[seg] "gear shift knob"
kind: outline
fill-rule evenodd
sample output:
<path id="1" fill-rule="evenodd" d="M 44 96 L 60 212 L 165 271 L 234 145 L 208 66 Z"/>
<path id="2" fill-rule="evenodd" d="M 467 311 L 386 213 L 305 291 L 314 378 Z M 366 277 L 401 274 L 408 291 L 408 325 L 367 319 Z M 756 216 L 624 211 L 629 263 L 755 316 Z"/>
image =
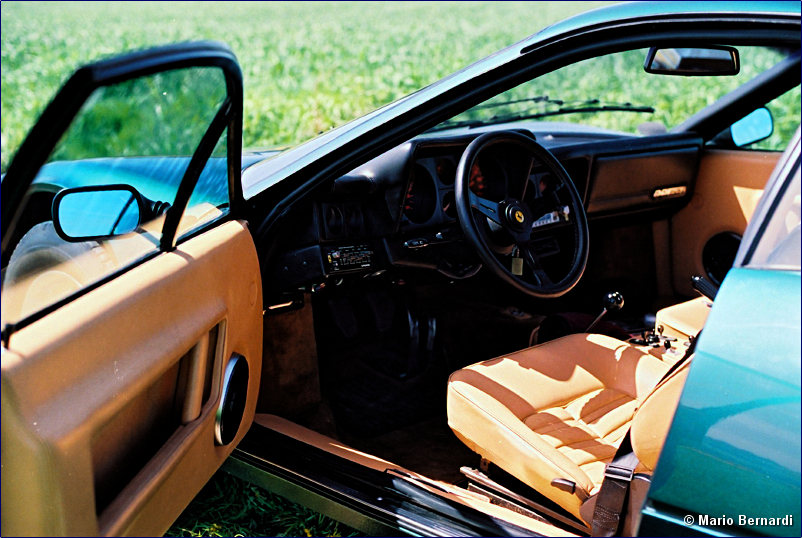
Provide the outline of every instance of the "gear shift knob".
<path id="1" fill-rule="evenodd" d="M 614 291 L 606 295 L 603 301 L 603 306 L 605 310 L 610 311 L 618 311 L 623 307 L 624 303 L 624 297 L 620 292 Z"/>
<path id="2" fill-rule="evenodd" d="M 604 316 L 606 314 L 611 311 L 618 311 L 624 306 L 624 299 L 622 294 L 616 291 L 608 292 L 603 301 L 603 310 L 597 317 L 588 327 L 585 332 L 589 333 L 601 320 Z"/>

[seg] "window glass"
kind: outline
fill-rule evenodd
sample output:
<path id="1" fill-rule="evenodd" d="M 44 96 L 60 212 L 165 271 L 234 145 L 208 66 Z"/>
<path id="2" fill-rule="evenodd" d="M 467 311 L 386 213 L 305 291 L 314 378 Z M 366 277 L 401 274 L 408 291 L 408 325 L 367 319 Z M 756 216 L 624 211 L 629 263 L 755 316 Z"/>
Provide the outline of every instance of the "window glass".
<path id="1" fill-rule="evenodd" d="M 766 47 L 738 46 L 741 65 L 740 73 L 733 76 L 671 76 L 651 74 L 644 71 L 643 64 L 649 49 L 633 50 L 610 54 L 581 61 L 543 75 L 502 93 L 440 125 L 436 130 L 458 122 L 499 123 L 509 121 L 529 121 L 560 122 L 635 134 L 639 132 L 638 127 L 647 122 L 651 123 L 649 132 L 654 132 L 655 127 L 669 129 L 678 125 L 697 112 L 779 62 L 787 56 L 789 52 Z M 796 127 L 783 124 L 778 127 L 778 137 L 789 140 Z"/>
<path id="2" fill-rule="evenodd" d="M 794 173 L 789 184 L 771 215 L 752 255 L 747 265 L 751 267 L 800 271 L 800 247 L 802 243 L 802 237 L 800 233 L 800 223 L 802 215 L 800 189 L 800 169 L 798 161 Z"/>
<path id="3" fill-rule="evenodd" d="M 218 218 L 227 213 L 229 206 L 229 189 L 226 152 L 227 143 L 226 132 L 219 140 L 211 157 L 204 168 L 192 193 L 179 225 L 176 236 L 179 241 L 196 229 Z"/>
<path id="4" fill-rule="evenodd" d="M 802 113 L 800 87 L 799 85 L 768 103 L 766 107 L 771 113 L 774 124 L 774 130 L 771 136 L 748 146 L 749 149 L 778 151 L 783 151 L 787 146 L 798 125 Z"/>
<path id="5" fill-rule="evenodd" d="M 98 89 L 88 99 L 30 186 L 19 226 L 12 233 L 13 250 L 3 271 L 2 296 L 2 324 L 14 323 L 158 250 L 165 213 L 174 202 L 181 181 L 193 154 L 226 96 L 225 78 L 220 68 L 185 68 L 145 76 Z M 182 218 L 179 235 L 227 211 L 228 199 L 224 133 L 201 177 L 190 205 L 204 208 L 191 219 Z"/>

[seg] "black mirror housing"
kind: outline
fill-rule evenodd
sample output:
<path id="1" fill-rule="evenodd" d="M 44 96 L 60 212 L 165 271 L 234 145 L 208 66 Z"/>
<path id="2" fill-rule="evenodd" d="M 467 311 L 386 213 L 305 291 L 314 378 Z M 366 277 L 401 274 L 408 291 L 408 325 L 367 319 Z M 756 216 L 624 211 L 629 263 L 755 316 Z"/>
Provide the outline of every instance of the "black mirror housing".
<path id="1" fill-rule="evenodd" d="M 54 198 L 52 206 L 52 216 L 55 230 L 62 239 L 69 242 L 76 242 L 108 239 L 136 231 L 142 222 L 148 220 L 152 213 L 152 205 L 133 186 L 122 184 L 112 185 L 88 186 L 64 189 L 58 192 Z"/>
<path id="2" fill-rule="evenodd" d="M 705 47 L 683 47 L 671 48 L 651 47 L 648 52 L 644 64 L 644 69 L 647 73 L 664 75 L 687 76 L 732 76 L 738 74 L 740 70 L 740 62 L 738 50 L 734 47 L 724 46 L 707 46 Z"/>

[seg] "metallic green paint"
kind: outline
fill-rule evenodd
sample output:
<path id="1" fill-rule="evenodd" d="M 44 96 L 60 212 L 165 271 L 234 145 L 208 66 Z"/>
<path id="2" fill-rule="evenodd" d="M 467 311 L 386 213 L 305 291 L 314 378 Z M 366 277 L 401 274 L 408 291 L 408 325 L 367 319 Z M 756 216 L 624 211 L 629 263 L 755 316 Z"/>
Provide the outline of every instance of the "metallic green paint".
<path id="1" fill-rule="evenodd" d="M 706 15 L 726 13 L 740 14 L 744 13 L 761 14 L 800 14 L 800 3 L 789 1 L 745 1 L 725 2 L 673 1 L 653 2 L 633 1 L 599 8 L 576 15 L 547 27 L 523 42 L 528 45 L 537 43 L 554 36 L 617 20 L 637 19 L 669 15 L 673 16 L 690 15 Z"/>
<path id="2" fill-rule="evenodd" d="M 771 535 L 800 535 L 800 276 L 799 272 L 733 268 L 724 281 L 699 341 L 687 381 L 654 477 L 650 493 L 651 506 L 644 511 L 644 529 L 655 529 L 657 516 L 667 524 L 685 514 L 693 515 L 699 521 L 699 515 L 732 518 L 732 525 L 693 528 L 714 535 L 720 533 L 757 533 Z M 789 526 L 776 526 L 740 521 L 738 516 L 780 518 L 789 515 L 794 517 Z"/>

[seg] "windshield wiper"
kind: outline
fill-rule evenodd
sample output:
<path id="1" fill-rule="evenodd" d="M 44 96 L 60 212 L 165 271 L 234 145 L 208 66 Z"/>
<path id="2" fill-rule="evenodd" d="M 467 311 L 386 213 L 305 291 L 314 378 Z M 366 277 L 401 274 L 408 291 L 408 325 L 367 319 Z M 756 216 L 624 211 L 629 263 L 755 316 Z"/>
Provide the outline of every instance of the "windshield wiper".
<path id="1" fill-rule="evenodd" d="M 523 103 L 542 103 L 558 105 L 564 105 L 566 101 L 559 99 L 553 99 L 546 95 L 538 95 L 540 96 L 535 96 L 519 99 L 486 103 L 478 105 L 472 108 L 472 110 L 480 110 L 500 107 Z"/>
<path id="2" fill-rule="evenodd" d="M 650 106 L 634 105 L 629 102 L 608 102 L 597 99 L 590 99 L 582 101 L 565 101 L 557 99 L 552 99 L 547 96 L 536 96 L 528 98 L 492 103 L 487 103 L 473 108 L 473 110 L 482 109 L 488 109 L 522 103 L 542 103 L 546 105 L 555 105 L 554 109 L 503 115 L 494 115 L 487 118 L 456 121 L 446 121 L 432 128 L 430 132 L 463 127 L 474 127 L 483 125 L 503 123 L 542 118 L 551 116 L 604 111 L 614 111 L 644 113 L 654 113 L 655 109 Z"/>

